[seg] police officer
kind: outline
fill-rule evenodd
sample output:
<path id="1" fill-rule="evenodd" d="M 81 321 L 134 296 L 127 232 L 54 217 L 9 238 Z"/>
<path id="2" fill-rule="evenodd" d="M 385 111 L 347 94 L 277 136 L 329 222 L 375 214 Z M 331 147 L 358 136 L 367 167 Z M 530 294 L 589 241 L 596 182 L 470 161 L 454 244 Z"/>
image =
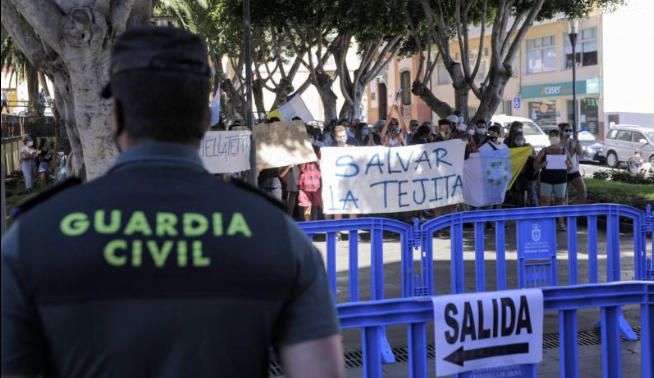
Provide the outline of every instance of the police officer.
<path id="1" fill-rule="evenodd" d="M 203 169 L 197 150 L 209 120 L 210 69 L 206 50 L 199 37 L 175 28 L 144 27 L 129 30 L 120 37 L 112 50 L 110 80 L 102 95 L 113 98 L 115 141 L 122 152 L 106 176 L 81 185 L 66 184 L 19 208 L 20 215 L 2 243 L 2 375 L 77 377 L 268 377 L 269 346 L 276 347 L 288 377 L 343 377 L 343 363 L 337 318 L 320 255 L 282 209 L 260 194 L 216 179 Z"/>

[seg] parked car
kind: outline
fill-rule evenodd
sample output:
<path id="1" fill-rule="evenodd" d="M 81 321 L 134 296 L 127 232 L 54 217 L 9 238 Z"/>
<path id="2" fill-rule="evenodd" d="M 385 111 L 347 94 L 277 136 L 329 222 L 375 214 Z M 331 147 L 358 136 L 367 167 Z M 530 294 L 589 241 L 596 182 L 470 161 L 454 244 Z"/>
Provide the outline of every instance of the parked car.
<path id="1" fill-rule="evenodd" d="M 533 146 L 536 152 L 549 145 L 549 139 L 547 135 L 535 122 L 528 118 L 503 115 L 494 115 L 491 119 L 491 124 L 496 123 L 500 124 L 502 126 L 504 135 L 508 135 L 509 128 L 512 122 L 517 121 L 521 122 L 523 125 L 523 134 L 525 137 L 526 142 Z"/>
<path id="2" fill-rule="evenodd" d="M 604 148 L 606 152 L 606 161 L 608 166 L 612 168 L 616 167 L 622 162 L 627 162 L 634 154 L 635 150 L 640 150 L 643 158 L 654 164 L 654 129 L 633 125 L 620 124 L 610 129 L 604 144 Z"/>
<path id="3" fill-rule="evenodd" d="M 580 161 L 596 161 L 602 163 L 606 162 L 606 157 L 604 153 L 605 148 L 603 144 L 598 142 L 596 138 L 592 133 L 587 130 L 582 130 L 578 132 L 578 139 L 583 151 Z"/>

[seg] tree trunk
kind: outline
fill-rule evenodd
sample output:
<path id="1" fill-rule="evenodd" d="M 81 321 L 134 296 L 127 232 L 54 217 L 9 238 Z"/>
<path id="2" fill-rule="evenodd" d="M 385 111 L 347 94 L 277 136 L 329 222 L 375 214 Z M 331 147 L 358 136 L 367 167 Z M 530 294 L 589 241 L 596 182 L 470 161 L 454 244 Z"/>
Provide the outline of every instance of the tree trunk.
<path id="1" fill-rule="evenodd" d="M 339 115 L 339 119 L 343 120 L 347 120 L 351 122 L 356 119 L 360 119 L 361 113 L 362 111 L 361 106 L 363 98 L 365 86 L 361 84 L 357 82 L 358 83 L 353 83 L 353 88 L 352 93 L 350 93 L 352 100 L 351 102 L 346 100 L 341 110 Z"/>
<path id="2" fill-rule="evenodd" d="M 26 79 L 28 94 L 28 114 L 33 115 L 42 115 L 43 111 L 42 107 L 39 101 L 39 81 L 38 70 L 31 64 L 26 64 Z"/>
<path id="3" fill-rule="evenodd" d="M 253 81 L 252 89 L 253 97 L 257 110 L 257 115 L 260 120 L 265 116 L 266 112 L 264 101 L 263 86 L 261 79 L 257 79 Z"/>
<path id="4" fill-rule="evenodd" d="M 235 89 L 233 82 L 229 79 L 225 79 L 223 82 L 223 90 L 225 91 L 230 107 L 229 109 L 231 114 L 229 115 L 232 117 L 237 117 L 244 118 L 241 114 L 242 110 L 244 106 L 244 100 L 240 92 Z"/>
<path id="5" fill-rule="evenodd" d="M 431 111 L 435 112 L 441 118 L 445 118 L 454 111 L 451 106 L 445 102 L 438 99 L 426 85 L 421 81 L 415 80 L 412 85 L 412 93 L 417 96 L 429 107 Z"/>
<path id="6" fill-rule="evenodd" d="M 75 109 L 70 81 L 65 73 L 58 73 L 53 76 L 53 81 L 55 93 L 54 100 L 55 117 L 59 118 L 57 123 L 59 131 L 59 136 L 57 140 L 58 147 L 63 147 L 66 152 L 73 152 L 67 162 L 67 172 L 69 176 L 84 177 L 84 162 L 82 144 L 75 123 Z"/>
<path id="7" fill-rule="evenodd" d="M 469 99 L 470 87 L 463 83 L 459 83 L 454 85 L 455 97 L 455 109 L 458 110 L 465 120 L 469 120 L 468 113 L 468 103 Z"/>
<path id="8" fill-rule="evenodd" d="M 474 120 L 483 119 L 487 121 L 491 118 L 502 101 L 505 87 L 511 77 L 511 73 L 510 71 L 499 69 L 501 70 L 496 70 L 494 74 L 490 76 L 488 86 L 484 88 L 481 101 L 476 113 L 473 118 Z"/>

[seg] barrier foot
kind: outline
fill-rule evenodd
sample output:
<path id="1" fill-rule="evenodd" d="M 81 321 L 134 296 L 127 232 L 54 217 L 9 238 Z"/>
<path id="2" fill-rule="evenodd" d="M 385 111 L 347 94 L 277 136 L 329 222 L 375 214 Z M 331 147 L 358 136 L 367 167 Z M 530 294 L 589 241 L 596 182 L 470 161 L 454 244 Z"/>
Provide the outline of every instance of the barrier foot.
<path id="1" fill-rule="evenodd" d="M 630 325 L 626 320 L 621 311 L 618 318 L 618 323 L 622 337 L 629 341 L 637 341 L 638 337 L 637 336 Z M 600 321 L 598 321 L 594 324 L 594 328 L 599 329 L 600 327 Z"/>
<path id="2" fill-rule="evenodd" d="M 385 332 L 381 332 L 379 336 L 379 343 L 382 360 L 383 364 L 394 364 L 396 361 L 392 350 L 387 338 Z"/>

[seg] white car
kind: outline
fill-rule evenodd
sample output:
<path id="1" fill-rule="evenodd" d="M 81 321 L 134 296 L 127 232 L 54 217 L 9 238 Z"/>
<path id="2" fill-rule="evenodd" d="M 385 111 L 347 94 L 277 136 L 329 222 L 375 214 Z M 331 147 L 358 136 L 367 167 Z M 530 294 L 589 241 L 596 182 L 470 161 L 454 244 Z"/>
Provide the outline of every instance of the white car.
<path id="1" fill-rule="evenodd" d="M 634 154 L 635 150 L 640 150 L 642 158 L 654 164 L 654 129 L 635 125 L 620 124 L 610 129 L 604 143 L 604 149 L 606 152 L 606 161 L 608 166 L 612 168 L 616 167 L 622 162 L 627 162 Z"/>
<path id="2" fill-rule="evenodd" d="M 500 124 L 507 132 L 512 122 L 517 121 L 523 123 L 523 134 L 525 137 L 526 142 L 533 146 L 536 152 L 540 151 L 543 148 L 549 146 L 549 138 L 537 124 L 530 119 L 522 117 L 503 115 L 494 115 L 491 119 L 489 126 L 495 123 Z"/>

